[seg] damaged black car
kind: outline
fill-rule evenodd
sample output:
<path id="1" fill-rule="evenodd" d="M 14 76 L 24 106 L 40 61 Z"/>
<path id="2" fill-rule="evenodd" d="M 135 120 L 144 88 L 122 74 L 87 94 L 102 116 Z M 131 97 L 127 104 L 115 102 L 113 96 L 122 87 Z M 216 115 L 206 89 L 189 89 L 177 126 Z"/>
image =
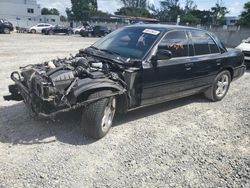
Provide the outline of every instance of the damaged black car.
<path id="1" fill-rule="evenodd" d="M 206 31 L 189 27 L 173 26 L 156 24 L 158 25 L 137 25 L 121 28 L 101 39 L 91 46 L 68 58 L 52 60 L 41 64 L 30 64 L 11 74 L 11 79 L 16 83 L 9 86 L 10 95 L 3 98 L 7 100 L 24 101 L 28 107 L 35 115 L 47 118 L 54 118 L 57 114 L 81 108 L 83 133 L 87 136 L 99 139 L 105 136 L 111 127 L 115 113 L 124 113 L 142 107 L 175 99 L 199 93 L 203 93 L 210 101 L 219 101 L 226 97 L 231 81 L 243 75 L 245 71 L 244 56 L 240 50 L 226 49 L 216 36 Z"/>

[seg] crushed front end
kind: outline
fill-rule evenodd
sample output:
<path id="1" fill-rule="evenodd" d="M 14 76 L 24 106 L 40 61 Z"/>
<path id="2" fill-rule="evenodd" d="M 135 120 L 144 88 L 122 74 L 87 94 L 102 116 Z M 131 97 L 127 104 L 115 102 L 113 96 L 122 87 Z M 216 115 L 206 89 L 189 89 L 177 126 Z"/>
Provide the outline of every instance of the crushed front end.
<path id="1" fill-rule="evenodd" d="M 122 68 L 114 64 L 107 60 L 102 60 L 80 53 L 69 58 L 54 60 L 40 64 L 28 65 L 24 67 L 20 67 L 20 72 L 13 72 L 11 75 L 11 79 L 16 83 L 9 86 L 9 91 L 12 95 L 4 96 L 4 100 L 9 100 L 24 101 L 28 108 L 37 115 L 48 116 L 52 116 L 58 113 L 71 110 L 82 106 L 92 101 L 81 101 L 80 104 L 77 98 L 83 93 L 80 93 L 95 88 L 96 83 L 100 87 L 109 87 L 114 88 L 115 92 L 112 95 L 118 95 L 125 92 L 126 85 L 122 78 L 121 79 Z M 101 98 L 108 97 L 109 96 L 104 96 Z"/>

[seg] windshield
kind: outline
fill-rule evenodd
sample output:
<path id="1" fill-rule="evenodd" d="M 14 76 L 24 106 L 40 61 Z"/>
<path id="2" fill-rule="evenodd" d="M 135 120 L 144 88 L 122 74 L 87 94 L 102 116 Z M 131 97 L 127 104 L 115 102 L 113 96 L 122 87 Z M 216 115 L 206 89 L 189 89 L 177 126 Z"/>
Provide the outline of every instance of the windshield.
<path id="1" fill-rule="evenodd" d="M 148 29 L 144 27 L 127 27 L 120 29 L 113 32 L 102 39 L 101 39 L 92 46 L 101 50 L 104 50 L 119 54 L 120 55 L 124 57 L 135 58 L 142 58 L 147 52 L 156 40 L 161 32 L 161 30 L 157 29 Z"/>

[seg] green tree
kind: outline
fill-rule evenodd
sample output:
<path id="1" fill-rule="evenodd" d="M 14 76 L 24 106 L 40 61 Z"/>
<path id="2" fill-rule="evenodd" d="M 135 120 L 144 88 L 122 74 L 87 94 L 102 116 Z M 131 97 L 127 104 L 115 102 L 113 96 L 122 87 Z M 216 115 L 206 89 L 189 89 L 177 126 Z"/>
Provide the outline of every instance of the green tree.
<path id="1" fill-rule="evenodd" d="M 54 8 L 50 9 L 51 16 L 52 15 L 60 15 L 60 13 L 57 9 Z"/>
<path id="2" fill-rule="evenodd" d="M 239 25 L 246 26 L 250 27 L 250 1 L 246 3 L 245 3 L 244 7 L 244 11 L 241 13 L 240 18 L 237 24 Z"/>
<path id="3" fill-rule="evenodd" d="M 60 13 L 57 9 L 53 8 L 52 9 L 44 8 L 41 10 L 41 14 L 44 15 L 60 15 Z"/>
<path id="4" fill-rule="evenodd" d="M 43 15 L 50 15 L 50 10 L 47 8 L 42 8 L 41 13 Z"/>
<path id="5" fill-rule="evenodd" d="M 186 2 L 182 17 L 181 18 L 181 22 L 185 24 L 189 24 L 193 25 L 200 24 L 201 20 L 201 19 L 194 14 L 193 13 L 194 10 L 196 10 L 197 6 L 194 2 L 193 0 L 186 0 Z"/>
<path id="6" fill-rule="evenodd" d="M 201 19 L 200 19 L 192 14 L 192 12 L 188 11 L 190 12 L 188 12 L 182 16 L 181 21 L 182 23 L 186 24 L 190 25 L 188 24 L 194 25 L 199 24 L 201 23 Z"/>
<path id="7" fill-rule="evenodd" d="M 186 14 L 188 11 L 194 10 L 198 7 L 197 6 L 194 2 L 193 0 L 186 0 L 185 6 L 185 10 Z"/>
<path id="8" fill-rule="evenodd" d="M 65 12 L 66 12 L 67 17 L 68 21 L 72 21 L 75 20 L 74 17 L 72 10 L 70 8 L 66 8 Z"/>
<path id="9" fill-rule="evenodd" d="M 192 15 L 199 19 L 200 20 L 200 24 L 205 25 L 211 25 L 213 20 L 212 17 L 213 19 L 212 12 L 209 10 L 201 10 L 203 11 L 196 9 L 194 10 L 192 10 L 190 11 Z"/>
<path id="10" fill-rule="evenodd" d="M 223 7 L 223 1 L 221 0 L 217 2 L 214 7 L 211 8 L 212 13 L 213 17 L 213 24 L 216 25 L 222 25 L 224 23 L 224 19 L 226 14 L 230 12 L 229 11 L 224 5 Z"/>
<path id="11" fill-rule="evenodd" d="M 60 18 L 61 23 L 62 22 L 66 22 L 67 20 L 67 18 L 65 16 L 61 15 Z"/>
<path id="12" fill-rule="evenodd" d="M 178 15 L 182 15 L 183 13 L 183 11 L 180 6 L 179 1 L 180 0 L 162 0 L 160 3 L 161 7 L 159 13 L 158 11 L 158 16 L 161 21 L 166 22 L 176 22 Z"/>
<path id="13" fill-rule="evenodd" d="M 122 7 L 120 10 L 119 8 L 117 12 L 114 13 L 117 15 L 131 16 L 140 17 L 154 17 L 154 15 L 150 13 L 147 9 L 143 8 L 131 7 Z"/>
<path id="14" fill-rule="evenodd" d="M 72 9 L 70 10 L 72 14 L 72 17 L 77 21 L 86 21 L 90 19 L 90 17 L 94 15 L 97 10 L 97 0 L 71 0 L 72 5 Z"/>
<path id="15" fill-rule="evenodd" d="M 147 0 L 121 0 L 125 7 L 130 7 L 145 8 L 146 10 L 147 4 Z"/>

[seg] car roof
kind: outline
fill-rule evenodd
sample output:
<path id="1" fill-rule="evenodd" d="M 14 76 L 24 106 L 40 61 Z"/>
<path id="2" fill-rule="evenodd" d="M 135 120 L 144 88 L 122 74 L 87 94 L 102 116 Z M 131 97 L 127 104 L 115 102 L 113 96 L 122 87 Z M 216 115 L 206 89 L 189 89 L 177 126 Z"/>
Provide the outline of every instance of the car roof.
<path id="1" fill-rule="evenodd" d="M 197 28 L 185 26 L 175 25 L 159 24 L 142 24 L 138 25 L 130 25 L 126 27 L 139 27 L 153 29 L 160 29 L 168 31 L 172 30 L 181 29 L 191 29 L 200 30 L 204 31 L 204 30 Z"/>

